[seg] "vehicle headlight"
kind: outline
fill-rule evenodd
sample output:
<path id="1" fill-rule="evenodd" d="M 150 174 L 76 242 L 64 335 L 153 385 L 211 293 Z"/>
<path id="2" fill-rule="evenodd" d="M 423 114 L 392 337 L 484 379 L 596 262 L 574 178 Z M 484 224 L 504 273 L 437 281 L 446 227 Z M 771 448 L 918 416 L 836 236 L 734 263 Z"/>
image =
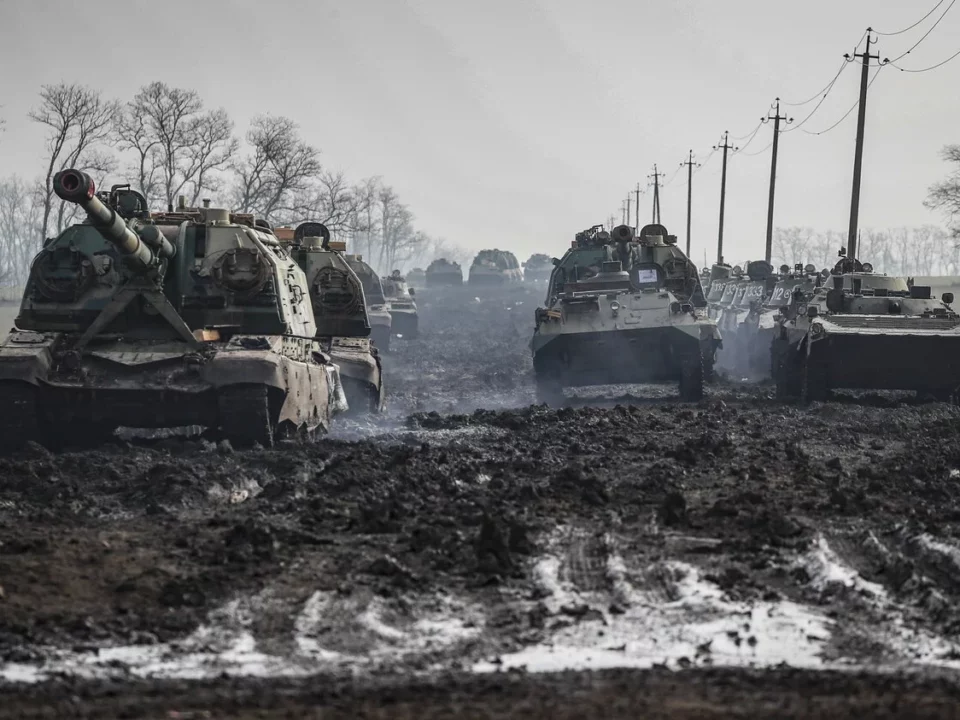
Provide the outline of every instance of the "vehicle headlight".
<path id="1" fill-rule="evenodd" d="M 618 312 L 621 306 L 620 305 L 617 301 L 612 301 L 610 304 L 610 308 L 612 312 L 616 315 Z"/>
<path id="2" fill-rule="evenodd" d="M 811 333 L 814 335 L 820 335 L 824 333 L 824 326 L 820 323 L 813 323 L 811 326 Z"/>

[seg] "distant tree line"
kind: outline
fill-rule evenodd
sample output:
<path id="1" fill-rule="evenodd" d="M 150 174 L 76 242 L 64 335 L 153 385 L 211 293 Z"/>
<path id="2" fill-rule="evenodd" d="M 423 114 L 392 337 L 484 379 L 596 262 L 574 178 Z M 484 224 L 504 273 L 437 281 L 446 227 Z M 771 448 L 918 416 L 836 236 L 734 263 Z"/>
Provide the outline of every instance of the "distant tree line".
<path id="1" fill-rule="evenodd" d="M 156 82 L 144 86 L 127 102 L 106 98 L 99 90 L 76 84 L 43 85 L 29 119 L 46 129 L 41 167 L 35 177 L 10 176 L 0 180 L 0 284 L 24 285 L 31 261 L 47 237 L 55 236 L 78 219 L 75 206 L 63 202 L 53 193 L 52 177 L 63 168 L 77 167 L 91 174 L 102 189 L 115 182 L 128 182 L 148 199 L 151 208 L 159 210 L 176 205 L 181 195 L 193 207 L 206 197 L 235 211 L 252 212 L 276 226 L 310 219 L 324 222 L 338 239 L 347 240 L 349 251 L 362 253 L 379 272 L 425 265 L 436 256 L 461 259 L 470 253 L 415 227 L 415 215 L 394 190 L 379 177 L 351 181 L 342 171 L 325 166 L 320 150 L 302 139 L 299 125 L 290 118 L 268 114 L 257 115 L 241 139 L 225 109 L 208 109 L 197 92 Z"/>

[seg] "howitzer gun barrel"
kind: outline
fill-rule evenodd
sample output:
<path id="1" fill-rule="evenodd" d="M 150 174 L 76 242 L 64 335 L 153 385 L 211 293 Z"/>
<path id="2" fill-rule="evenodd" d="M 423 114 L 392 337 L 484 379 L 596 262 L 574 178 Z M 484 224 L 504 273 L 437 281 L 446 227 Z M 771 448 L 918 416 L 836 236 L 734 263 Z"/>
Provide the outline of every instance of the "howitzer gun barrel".
<path id="1" fill-rule="evenodd" d="M 135 230 L 128 226 L 122 217 L 113 209 L 102 202 L 96 195 L 95 185 L 91 177 L 80 170 L 68 169 L 57 173 L 53 179 L 53 188 L 58 197 L 68 202 L 75 203 L 84 210 L 90 222 L 108 242 L 112 244 L 132 267 L 143 270 L 147 270 L 157 267 L 161 259 L 174 257 L 176 250 L 155 225 L 139 225 Z"/>

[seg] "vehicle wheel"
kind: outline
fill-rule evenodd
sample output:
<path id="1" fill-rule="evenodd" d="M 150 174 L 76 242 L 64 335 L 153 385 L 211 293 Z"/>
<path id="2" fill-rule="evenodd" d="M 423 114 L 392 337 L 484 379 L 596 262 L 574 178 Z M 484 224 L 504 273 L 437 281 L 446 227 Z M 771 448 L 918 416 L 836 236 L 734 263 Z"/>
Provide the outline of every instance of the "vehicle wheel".
<path id="1" fill-rule="evenodd" d="M 116 427 L 111 424 L 100 422 L 91 422 L 57 423 L 48 419 L 41 424 L 42 432 L 42 443 L 52 449 L 59 450 L 67 448 L 87 449 L 99 447 L 113 439 Z"/>
<path id="2" fill-rule="evenodd" d="M 276 429 L 269 405 L 268 389 L 264 386 L 254 385 L 224 387 L 219 391 L 218 404 L 221 433 L 233 444 L 239 447 L 249 447 L 258 443 L 265 448 L 271 448 L 274 444 Z"/>
<path id="3" fill-rule="evenodd" d="M 681 358 L 679 390 L 681 401 L 698 401 L 704 397 L 704 370 L 702 357 L 699 353 L 694 356 Z"/>
<path id="4" fill-rule="evenodd" d="M 702 354 L 702 362 L 704 381 L 709 384 L 714 382 L 716 378 L 715 364 L 718 350 L 716 346 L 712 344 Z"/>
<path id="5" fill-rule="evenodd" d="M 821 363 L 814 361 L 812 363 L 808 357 L 804 364 L 802 398 L 804 403 L 808 403 L 826 400 L 828 391 L 827 384 L 826 367 Z"/>

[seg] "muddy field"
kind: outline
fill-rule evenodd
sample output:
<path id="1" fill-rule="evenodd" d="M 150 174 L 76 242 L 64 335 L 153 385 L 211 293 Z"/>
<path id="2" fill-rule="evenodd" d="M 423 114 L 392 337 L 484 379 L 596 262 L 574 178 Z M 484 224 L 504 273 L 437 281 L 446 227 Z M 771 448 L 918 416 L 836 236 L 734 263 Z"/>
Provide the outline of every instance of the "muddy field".
<path id="1" fill-rule="evenodd" d="M 804 408 L 774 401 L 772 387 L 719 381 L 700 404 L 680 404 L 674 387 L 626 387 L 579 394 L 558 410 L 535 405 L 527 343 L 539 294 L 516 288 L 495 298 L 421 293 L 421 339 L 399 340 L 386 362 L 391 407 L 379 421 L 342 422 L 328 439 L 266 451 L 243 451 L 193 438 L 121 439 L 99 449 L 53 454 L 38 444 L 0 462 L 0 717 L 296 717 L 324 708 L 324 717 L 646 717 L 685 718 L 955 717 L 960 694 L 960 411 L 950 406 L 870 393 Z"/>

